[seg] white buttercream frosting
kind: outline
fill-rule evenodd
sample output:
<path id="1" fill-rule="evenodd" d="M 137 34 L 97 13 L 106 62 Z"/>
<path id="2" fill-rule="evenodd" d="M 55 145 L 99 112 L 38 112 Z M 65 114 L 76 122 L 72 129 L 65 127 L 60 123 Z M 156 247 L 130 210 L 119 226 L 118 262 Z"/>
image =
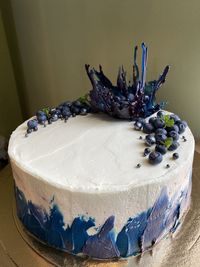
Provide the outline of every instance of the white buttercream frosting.
<path id="1" fill-rule="evenodd" d="M 40 126 L 37 132 L 33 132 L 26 139 L 25 134 L 27 126 L 25 122 L 14 131 L 11 137 L 9 145 L 9 154 L 12 161 L 26 172 L 55 185 L 74 191 L 82 191 L 86 192 L 99 191 L 122 191 L 132 187 L 153 183 L 157 181 L 162 182 L 166 175 L 172 174 L 176 172 L 178 167 L 183 165 L 188 162 L 188 159 L 193 157 L 194 145 L 193 136 L 188 126 L 184 134 L 188 142 L 184 142 L 180 138 L 180 145 L 177 151 L 180 156 L 178 160 L 172 160 L 172 156 L 173 152 L 168 152 L 164 157 L 162 163 L 156 166 L 150 165 L 146 157 L 143 157 L 145 134 L 140 131 L 133 130 L 133 122 L 129 122 L 111 118 L 106 115 L 100 115 L 90 114 L 86 116 L 79 116 L 69 119 L 66 124 L 60 120 L 46 127 Z M 141 163 L 141 168 L 136 168 L 137 163 Z M 170 168 L 166 169 L 166 164 L 170 164 Z M 138 139 L 141 134 L 143 140 Z"/>

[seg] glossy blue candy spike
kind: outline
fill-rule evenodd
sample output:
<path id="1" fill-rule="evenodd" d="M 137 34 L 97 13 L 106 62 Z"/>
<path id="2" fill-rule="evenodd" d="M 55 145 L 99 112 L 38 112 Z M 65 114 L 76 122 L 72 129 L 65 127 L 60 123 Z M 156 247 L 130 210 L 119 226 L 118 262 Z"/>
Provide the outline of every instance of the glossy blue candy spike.
<path id="1" fill-rule="evenodd" d="M 165 82 L 166 77 L 170 69 L 170 67 L 171 66 L 167 65 L 164 70 L 161 74 L 156 82 L 155 86 L 155 90 L 157 91 L 161 85 Z"/>
<path id="2" fill-rule="evenodd" d="M 166 67 L 163 73 L 160 77 L 158 81 L 153 81 L 146 83 L 146 76 L 147 64 L 148 50 L 145 44 L 143 42 L 142 47 L 142 56 L 141 79 L 139 79 L 139 72 L 138 67 L 136 62 L 137 54 L 137 46 L 134 50 L 133 69 L 133 84 L 130 82 L 126 85 L 126 74 L 122 67 L 120 68 L 118 73 L 117 84 L 116 86 L 111 83 L 108 79 L 101 75 L 102 71 L 98 72 L 93 69 L 90 69 L 89 65 L 86 65 L 86 70 L 93 87 L 90 93 L 90 98 L 91 110 L 96 112 L 100 111 L 108 114 L 111 116 L 123 119 L 133 119 L 139 117 L 145 117 L 149 116 L 159 110 L 160 105 L 155 103 L 155 94 L 158 88 L 164 83 L 169 67 Z M 128 96 L 131 94 L 131 98 Z"/>
<path id="3" fill-rule="evenodd" d="M 112 230 L 114 226 L 114 216 L 110 216 L 106 221 L 98 233 L 94 235 L 89 237 L 83 249 L 83 253 L 89 256 L 94 258 L 105 259 L 109 259 L 119 257 L 120 255 L 119 251 L 115 243 L 113 230 Z"/>
<path id="4" fill-rule="evenodd" d="M 134 49 L 134 54 L 133 69 L 133 84 L 132 89 L 134 90 L 137 86 L 137 82 L 139 78 L 139 69 L 137 63 L 137 54 L 138 46 L 135 46 Z"/>
<path id="5" fill-rule="evenodd" d="M 141 82 L 141 89 L 144 90 L 146 80 L 146 76 L 147 60 L 147 48 L 143 42 L 142 44 L 142 67 Z"/>
<path id="6" fill-rule="evenodd" d="M 150 248 L 162 235 L 165 229 L 165 224 L 164 226 L 166 210 L 167 210 L 169 204 L 169 200 L 166 188 L 163 188 L 160 195 L 154 205 L 147 221 L 147 225 L 141 239 L 141 247 L 142 251 L 144 251 Z"/>
<path id="7" fill-rule="evenodd" d="M 134 49 L 134 65 L 137 65 L 136 60 L 137 62 L 137 54 L 138 46 L 135 46 Z"/>
<path id="8" fill-rule="evenodd" d="M 122 257 L 127 257 L 133 255 L 135 255 L 141 252 L 141 248 L 140 244 L 141 240 L 141 237 L 147 225 L 147 220 L 149 216 L 151 209 L 149 211 L 145 212 L 144 212 L 133 218 L 131 218 L 123 228 L 119 234 L 118 234 L 116 243 Z"/>

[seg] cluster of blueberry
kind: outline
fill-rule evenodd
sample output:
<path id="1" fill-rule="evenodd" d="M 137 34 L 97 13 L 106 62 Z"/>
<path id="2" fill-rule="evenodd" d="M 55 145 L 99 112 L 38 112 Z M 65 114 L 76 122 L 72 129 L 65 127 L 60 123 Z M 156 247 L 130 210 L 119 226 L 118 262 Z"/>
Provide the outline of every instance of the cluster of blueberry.
<path id="1" fill-rule="evenodd" d="M 42 125 L 46 128 L 46 125 L 56 121 L 59 119 L 63 120 L 66 122 L 70 117 L 74 117 L 78 115 L 86 115 L 91 112 L 91 108 L 89 104 L 86 100 L 85 98 L 79 98 L 81 99 L 72 102 L 68 101 L 65 102 L 61 104 L 55 108 L 45 108 L 36 112 L 36 118 L 32 119 L 27 122 L 27 131 L 26 136 L 32 132 L 38 130 L 38 124 Z"/>
<path id="2" fill-rule="evenodd" d="M 178 116 L 174 114 L 168 115 L 163 111 L 159 111 L 156 116 L 152 117 L 147 122 L 142 118 L 138 118 L 134 123 L 134 129 L 141 130 L 146 134 L 145 139 L 145 144 L 148 146 L 144 150 L 144 156 L 148 156 L 149 163 L 153 165 L 159 164 L 163 159 L 163 155 L 167 153 L 167 151 L 175 151 L 180 145 L 178 141 L 180 137 L 180 134 L 183 134 L 187 126 L 186 121 L 182 121 Z M 179 154 L 177 153 L 173 153 L 173 159 L 179 159 Z M 155 146 L 154 152 L 149 148 Z M 183 141 L 187 141 L 183 135 L 182 137 Z M 137 167 L 141 167 L 141 164 L 138 164 Z M 166 167 L 170 168 L 169 163 Z M 142 139 L 142 136 L 139 137 Z"/>

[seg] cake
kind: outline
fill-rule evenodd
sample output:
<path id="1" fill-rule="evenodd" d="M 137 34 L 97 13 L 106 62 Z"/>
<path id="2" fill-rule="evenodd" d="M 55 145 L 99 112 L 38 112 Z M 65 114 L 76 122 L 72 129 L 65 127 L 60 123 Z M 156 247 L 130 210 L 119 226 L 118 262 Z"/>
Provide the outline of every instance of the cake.
<path id="1" fill-rule="evenodd" d="M 140 81 L 136 59 L 136 47 L 135 52 L 133 85 L 126 85 L 125 78 L 125 72 L 121 66 L 116 87 L 106 78 L 102 71 L 98 72 L 86 65 L 86 69 L 93 86 L 88 98 L 81 98 L 73 102 L 66 102 L 53 109 L 46 109 L 38 111 L 35 116 L 22 124 L 12 133 L 9 144 L 9 153 L 15 184 L 16 207 L 18 216 L 27 231 L 41 242 L 56 249 L 80 256 L 86 255 L 92 258 L 101 259 L 126 258 L 130 256 L 135 256 L 153 248 L 156 243 L 175 232 L 182 222 L 185 215 L 189 209 L 192 184 L 192 166 L 194 151 L 194 138 L 187 124 L 176 115 L 164 110 L 160 110 L 160 105 L 155 103 L 155 92 L 165 80 L 169 67 L 167 66 L 157 81 L 146 83 L 145 78 L 147 58 L 147 47 L 142 43 L 143 54 L 142 67 L 142 75 Z"/>

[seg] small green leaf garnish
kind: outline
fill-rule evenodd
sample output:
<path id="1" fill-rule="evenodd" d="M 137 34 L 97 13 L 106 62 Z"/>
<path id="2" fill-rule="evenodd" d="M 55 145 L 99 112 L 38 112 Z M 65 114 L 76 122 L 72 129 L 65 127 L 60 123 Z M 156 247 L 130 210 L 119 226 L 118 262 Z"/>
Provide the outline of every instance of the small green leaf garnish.
<path id="1" fill-rule="evenodd" d="M 165 129 L 167 127 L 172 127 L 174 124 L 174 120 L 170 118 L 170 115 L 164 115 L 160 118 L 165 122 L 165 127 L 164 125 Z"/>
<path id="2" fill-rule="evenodd" d="M 48 106 L 47 108 L 43 108 L 42 110 L 45 114 L 47 117 L 49 115 L 50 109 Z"/>
<path id="3" fill-rule="evenodd" d="M 85 95 L 79 98 L 78 101 L 79 101 L 83 104 L 85 104 L 90 105 L 89 98 L 89 94 L 85 94 Z"/>
<path id="4" fill-rule="evenodd" d="M 173 141 L 173 138 L 169 137 L 168 137 L 164 142 L 165 147 L 168 148 L 172 145 Z"/>

